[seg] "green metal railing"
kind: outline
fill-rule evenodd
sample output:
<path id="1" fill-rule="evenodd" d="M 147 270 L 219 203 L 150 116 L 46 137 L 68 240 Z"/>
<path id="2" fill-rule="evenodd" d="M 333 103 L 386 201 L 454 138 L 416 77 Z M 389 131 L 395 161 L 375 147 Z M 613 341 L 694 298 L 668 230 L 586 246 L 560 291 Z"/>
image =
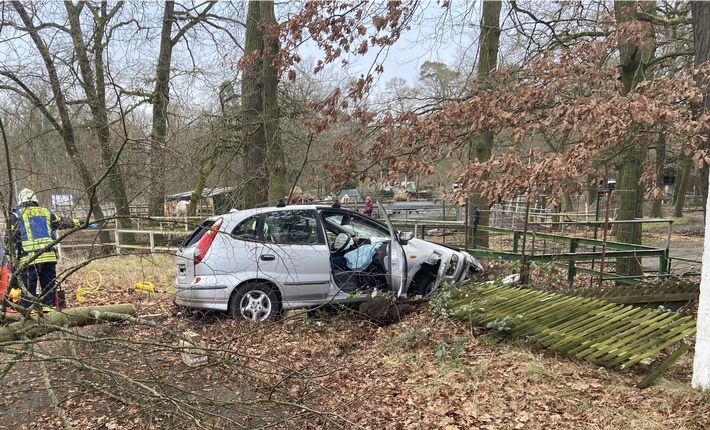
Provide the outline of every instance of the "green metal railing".
<path id="1" fill-rule="evenodd" d="M 616 242 L 608 240 L 569 236 L 533 231 L 516 230 L 484 226 L 470 227 L 459 221 L 396 220 L 392 220 L 397 228 L 413 230 L 416 237 L 433 240 L 463 248 L 477 257 L 520 262 L 523 268 L 523 283 L 528 283 L 529 265 L 534 262 L 543 264 L 550 263 L 565 265 L 568 273 L 568 283 L 572 285 L 577 274 L 587 274 L 597 278 L 601 281 L 610 280 L 633 283 L 651 276 L 662 278 L 670 275 L 670 259 L 668 247 L 672 220 L 658 219 L 645 219 L 625 221 L 607 221 L 606 224 L 633 223 L 669 223 L 667 246 L 662 248 Z M 603 263 L 620 259 L 621 258 L 653 259 L 658 262 L 657 267 L 641 276 L 626 276 L 603 270 Z M 482 248 L 476 246 L 476 237 L 481 234 L 486 234 L 490 242 L 504 243 L 508 246 Z M 450 232 L 458 232 L 458 235 L 443 235 L 439 237 L 427 237 L 425 232 L 430 229 L 443 229 Z M 585 226 L 604 226 L 605 221 L 587 221 L 578 223 Z M 569 226 L 571 223 L 543 223 L 548 227 L 555 224 Z M 530 223 L 531 227 L 536 227 L 536 223 Z"/>

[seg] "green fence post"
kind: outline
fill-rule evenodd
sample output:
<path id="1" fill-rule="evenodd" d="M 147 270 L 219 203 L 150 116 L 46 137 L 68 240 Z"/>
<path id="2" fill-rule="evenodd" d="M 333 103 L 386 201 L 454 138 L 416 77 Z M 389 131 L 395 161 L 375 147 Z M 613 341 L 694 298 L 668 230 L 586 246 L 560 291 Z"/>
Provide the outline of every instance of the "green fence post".
<path id="1" fill-rule="evenodd" d="M 665 275 L 669 273 L 669 250 L 665 249 L 662 255 L 660 256 L 659 261 L 659 272 L 661 275 Z"/>
<path id="2" fill-rule="evenodd" d="M 530 268 L 531 264 L 529 261 L 525 261 L 523 265 L 524 265 L 524 269 L 521 278 L 521 284 L 526 285 L 530 284 Z"/>
<path id="3" fill-rule="evenodd" d="M 576 274 L 575 259 L 570 259 L 568 266 L 568 284 L 571 288 Z M 578 240 L 574 238 L 570 239 L 570 253 L 575 253 L 578 247 Z"/>
<path id="4" fill-rule="evenodd" d="M 470 237 L 470 241 L 469 245 L 471 249 L 476 249 L 476 234 L 477 230 L 476 226 L 470 225 L 472 226 L 469 226 L 471 232 Z"/>
<path id="5" fill-rule="evenodd" d="M 516 230 L 516 231 L 513 232 L 513 253 L 517 253 L 518 251 L 518 245 L 521 233 L 521 232 Z"/>

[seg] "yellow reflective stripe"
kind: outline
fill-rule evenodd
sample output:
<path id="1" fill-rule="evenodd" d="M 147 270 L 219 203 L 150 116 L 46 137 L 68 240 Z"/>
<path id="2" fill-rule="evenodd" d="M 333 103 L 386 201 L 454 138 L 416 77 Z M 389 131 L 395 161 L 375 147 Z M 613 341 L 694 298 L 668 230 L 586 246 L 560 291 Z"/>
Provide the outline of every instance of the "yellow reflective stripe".
<path id="1" fill-rule="evenodd" d="M 56 243 L 52 238 L 45 238 L 41 239 L 22 241 L 22 248 L 24 252 L 28 252 L 39 251 L 52 246 Z"/>
<path id="2" fill-rule="evenodd" d="M 45 263 L 55 263 L 58 261 L 55 251 L 49 251 L 40 254 L 39 257 L 31 261 L 30 265 Z M 21 264 L 27 263 L 36 253 L 32 252 L 24 255 L 19 259 Z"/>
<path id="3" fill-rule="evenodd" d="M 20 258 L 20 263 L 25 263 L 31 259 L 34 255 L 43 250 L 46 250 L 55 244 L 55 240 L 52 236 L 51 221 L 51 214 L 49 210 L 43 207 L 29 206 L 21 209 L 22 220 L 26 236 L 21 242 L 23 254 Z M 50 237 L 44 237 L 34 238 L 31 226 L 30 219 L 36 217 L 42 217 L 46 226 L 46 230 Z M 57 257 L 55 251 L 48 251 L 42 253 L 39 257 L 33 260 L 31 264 L 37 264 L 51 262 L 57 262 Z"/>

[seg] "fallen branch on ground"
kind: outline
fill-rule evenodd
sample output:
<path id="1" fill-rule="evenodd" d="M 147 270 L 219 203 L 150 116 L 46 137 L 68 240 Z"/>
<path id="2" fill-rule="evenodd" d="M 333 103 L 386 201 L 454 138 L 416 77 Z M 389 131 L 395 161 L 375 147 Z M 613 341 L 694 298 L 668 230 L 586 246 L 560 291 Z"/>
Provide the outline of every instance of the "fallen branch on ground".
<path id="1" fill-rule="evenodd" d="M 60 312 L 53 312 L 42 315 L 34 315 L 0 328 L 0 344 L 23 339 L 30 339 L 42 336 L 55 331 L 63 327 L 72 327 L 83 326 L 107 322 L 116 322 L 128 319 L 137 313 L 132 304 L 118 304 L 114 305 L 75 308 Z"/>

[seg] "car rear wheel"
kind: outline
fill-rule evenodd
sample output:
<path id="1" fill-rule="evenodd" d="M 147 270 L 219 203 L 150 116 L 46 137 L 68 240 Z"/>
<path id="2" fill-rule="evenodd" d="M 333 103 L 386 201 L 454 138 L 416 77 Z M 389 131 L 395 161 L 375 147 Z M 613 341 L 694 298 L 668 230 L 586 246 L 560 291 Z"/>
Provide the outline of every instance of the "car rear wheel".
<path id="1" fill-rule="evenodd" d="M 278 300 L 276 295 L 271 287 L 262 283 L 245 284 L 238 288 L 230 300 L 229 308 L 233 317 L 239 319 L 246 319 L 255 322 L 260 322 L 265 320 L 274 318 L 278 311 Z"/>

